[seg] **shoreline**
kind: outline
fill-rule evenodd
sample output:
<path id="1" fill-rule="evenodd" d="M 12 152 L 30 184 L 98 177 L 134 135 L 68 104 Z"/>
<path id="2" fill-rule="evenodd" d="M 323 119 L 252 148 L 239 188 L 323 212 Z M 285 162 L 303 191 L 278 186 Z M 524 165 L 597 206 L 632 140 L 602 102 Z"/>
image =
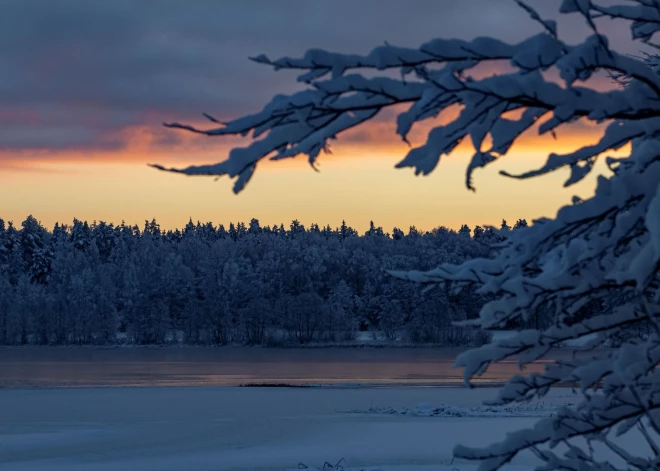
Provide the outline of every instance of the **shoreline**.
<path id="1" fill-rule="evenodd" d="M 230 347 L 111 347 L 28 347 L 0 349 L 0 389 L 30 388 L 131 387 L 153 387 L 248 386 L 253 390 L 259 386 L 273 388 L 278 385 L 297 387 L 308 385 L 326 388 L 359 389 L 395 388 L 469 388 L 464 382 L 462 369 L 454 367 L 457 355 L 466 350 L 454 348 L 316 348 L 309 349 Z M 520 372 L 516 358 L 493 364 L 483 375 L 470 382 L 475 388 L 498 387 Z M 572 354 L 571 350 L 557 349 L 549 358 L 526 365 L 525 374 L 543 372 L 548 361 L 558 360 Z"/>

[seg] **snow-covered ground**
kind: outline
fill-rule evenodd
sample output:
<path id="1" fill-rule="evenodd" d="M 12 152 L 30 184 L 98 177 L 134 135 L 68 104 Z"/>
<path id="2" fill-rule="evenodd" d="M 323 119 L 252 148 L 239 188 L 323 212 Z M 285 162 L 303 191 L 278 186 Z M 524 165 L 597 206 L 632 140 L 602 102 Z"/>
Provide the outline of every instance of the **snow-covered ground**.
<path id="1" fill-rule="evenodd" d="M 324 462 L 337 463 L 342 457 L 349 467 L 371 466 L 386 470 L 473 470 L 475 465 L 454 462 L 451 466 L 452 448 L 458 443 L 478 445 L 500 440 L 507 431 L 529 425 L 557 405 L 574 402 L 570 389 L 555 389 L 541 406 L 531 406 L 526 417 L 506 411 L 494 412 L 476 407 L 497 392 L 491 388 L 469 390 L 461 388 L 374 388 L 352 389 L 313 388 L 245 388 L 225 387 L 163 388 L 54 389 L 0 390 L 0 470 L 25 471 L 177 470 L 281 470 L 296 468 L 300 462 L 321 468 Z M 472 411 L 466 414 L 401 413 L 407 410 L 430 410 L 449 403 L 454 410 Z M 509 469 L 530 469 L 531 459 L 524 456 Z"/>
<path id="2" fill-rule="evenodd" d="M 562 347 L 579 347 L 584 346 L 590 341 L 596 338 L 597 335 L 595 334 L 586 335 L 577 339 L 571 339 L 563 342 Z M 491 341 L 494 343 L 500 341 L 506 340 L 511 338 L 518 334 L 518 331 L 504 330 L 502 331 L 491 331 L 492 337 Z"/>

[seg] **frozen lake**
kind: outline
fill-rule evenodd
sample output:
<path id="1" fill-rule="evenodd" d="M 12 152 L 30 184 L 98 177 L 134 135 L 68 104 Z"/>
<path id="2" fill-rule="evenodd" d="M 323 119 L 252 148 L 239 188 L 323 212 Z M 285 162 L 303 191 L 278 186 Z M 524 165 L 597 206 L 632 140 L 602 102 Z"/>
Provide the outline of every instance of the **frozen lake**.
<path id="1" fill-rule="evenodd" d="M 271 383 L 375 386 L 379 385 L 414 386 L 456 386 L 462 382 L 461 371 L 451 367 L 460 349 L 414 348 L 303 348 L 299 349 L 222 347 L 218 348 L 191 347 L 187 348 L 168 347 L 158 348 L 8 348 L 0 349 L 0 387 L 119 386 L 234 386 L 252 383 Z M 479 381 L 486 383 L 500 383 L 519 371 L 515 360 L 494 365 Z M 527 368 L 525 372 L 542 371 L 544 364 L 538 363 Z M 554 357 L 564 354 L 560 350 Z"/>
<path id="2" fill-rule="evenodd" d="M 202 387 L 198 388 L 126 388 L 35 389 L 31 390 L 7 389 L 0 391 L 0 469 L 16 471 L 222 471 L 239 470 L 280 471 L 297 468 L 300 461 L 320 469 L 325 461 L 335 463 L 343 458 L 349 467 L 377 466 L 386 471 L 475 471 L 475 465 L 452 461 L 452 447 L 460 442 L 481 445 L 500 440 L 506 432 L 534 424 L 536 417 L 414 417 L 350 412 L 375 407 L 413 407 L 421 402 L 473 407 L 496 393 L 494 388 L 465 389 L 451 388 L 389 388 L 367 389 Z M 517 466 L 509 467 L 506 471 L 530 471 L 528 458 L 522 457 Z M 551 391 L 552 401 L 571 401 L 566 396 L 568 389 Z"/>
<path id="3" fill-rule="evenodd" d="M 501 440 L 507 432 L 530 426 L 558 406 L 574 404 L 577 398 L 566 388 L 553 389 L 541 402 L 495 413 L 479 405 L 497 393 L 497 388 L 396 387 L 441 384 L 459 386 L 459 372 L 450 368 L 457 351 L 444 349 L 347 349 L 131 348 L 103 349 L 82 348 L 0 349 L 0 377 L 5 385 L 17 388 L 0 389 L 0 470 L 25 471 L 112 471 L 123 469 L 146 471 L 267 471 L 297 469 L 300 462 L 321 468 L 325 461 L 335 463 L 343 458 L 350 469 L 393 471 L 476 471 L 475 464 L 451 460 L 455 444 L 484 445 Z M 390 385 L 385 388 L 248 388 L 207 386 L 191 388 L 163 387 L 170 385 L 242 384 L 251 382 L 267 382 Z M 531 471 L 534 461 L 530 454 L 521 454 L 505 471 Z M 498 382 L 517 369 L 515 363 L 503 363 L 484 379 Z M 428 405 L 450 407 L 453 412 L 444 416 L 419 415 L 401 410 L 429 411 Z M 46 386 L 66 386 L 86 386 L 54 389 Z M 91 385 L 122 386 L 98 388 Z"/>

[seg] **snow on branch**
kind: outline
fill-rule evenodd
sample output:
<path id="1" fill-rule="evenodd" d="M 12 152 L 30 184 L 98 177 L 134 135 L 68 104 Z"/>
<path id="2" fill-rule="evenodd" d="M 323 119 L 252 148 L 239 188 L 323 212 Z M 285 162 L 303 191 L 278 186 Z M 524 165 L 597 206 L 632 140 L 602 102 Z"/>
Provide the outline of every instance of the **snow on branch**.
<path id="1" fill-rule="evenodd" d="M 443 155 L 449 155 L 464 138 L 471 137 L 475 152 L 467 170 L 466 185 L 472 190 L 471 174 L 475 169 L 484 167 L 509 151 L 516 138 L 547 114 L 547 119 L 541 126 L 541 132 L 552 132 L 556 127 L 582 117 L 599 122 L 622 119 L 640 121 L 639 126 L 660 114 L 660 78 L 643 60 L 619 55 L 608 48 L 606 38 L 596 33 L 577 46 L 569 46 L 557 38 L 555 24 L 543 20 L 529 7 L 523 4 L 535 20 L 540 21 L 546 31 L 514 45 L 491 38 L 477 38 L 471 41 L 435 39 L 414 50 L 387 45 L 378 47 L 366 55 L 336 54 L 316 49 L 310 50 L 301 58 L 286 57 L 274 60 L 262 55 L 252 59 L 278 69 L 300 69 L 299 81 L 307 83 L 309 88 L 289 96 L 277 95 L 261 112 L 224 123 L 221 127 L 204 130 L 178 123 L 167 123 L 166 126 L 214 136 L 252 134 L 256 141 L 246 147 L 232 150 L 226 161 L 213 165 L 170 170 L 189 175 L 226 175 L 237 178 L 234 189 L 237 193 L 244 188 L 259 161 L 266 158 L 279 159 L 305 154 L 312 166 L 322 150 L 327 150 L 328 140 L 372 118 L 384 108 L 407 103 L 411 106 L 397 117 L 397 133 L 405 140 L 414 123 L 436 116 L 447 107 L 458 104 L 465 106 L 459 117 L 446 125 L 432 128 L 425 144 L 411 150 L 396 167 L 413 167 L 416 173 L 429 174 Z M 629 142 L 616 137 L 612 126 L 599 145 L 558 159 L 552 154 L 545 166 L 520 177 L 536 176 L 566 166 L 576 167 L 581 162 L 589 162 L 578 177 L 586 176 L 598 154 Z M 604 92 L 573 85 L 578 80 L 584 80 L 600 69 L 627 77 L 634 82 L 623 90 Z M 507 61 L 517 70 L 477 80 L 465 74 L 475 65 L 494 61 Z M 606 8 L 587 2 L 588 6 L 601 15 L 621 15 L 654 25 L 653 16 L 646 15 L 647 5 L 638 5 L 643 10 Z M 379 71 L 399 69 L 401 79 L 385 77 L 366 78 L 358 73 L 369 69 Z M 545 78 L 539 73 L 550 68 L 557 68 L 564 82 L 562 86 Z M 525 110 L 524 119 L 512 121 L 502 117 L 505 112 L 519 109 Z M 563 11 L 587 11 L 569 1 L 562 5 Z M 495 142 L 489 149 L 482 149 L 483 141 L 489 133 Z M 568 181 L 574 183 L 582 178 L 575 177 Z"/>

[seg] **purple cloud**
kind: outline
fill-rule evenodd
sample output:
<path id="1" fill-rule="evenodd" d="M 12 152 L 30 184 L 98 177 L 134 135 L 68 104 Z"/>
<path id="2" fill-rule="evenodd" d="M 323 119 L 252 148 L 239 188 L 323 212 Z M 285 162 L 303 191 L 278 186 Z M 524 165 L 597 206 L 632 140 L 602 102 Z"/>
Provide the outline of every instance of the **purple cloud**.
<path id="1" fill-rule="evenodd" d="M 520 40 L 540 29 L 515 3 L 486 0 L 463 0 L 459 2 L 380 0 L 337 0 L 330 2 L 244 0 L 240 2 L 199 1 L 184 3 L 178 1 L 116 0 L 112 2 L 67 1 L 47 2 L 11 0 L 3 2 L 0 30 L 0 152 L 33 149 L 121 149 L 125 144 L 123 131 L 134 126 L 159 126 L 162 119 L 181 121 L 195 119 L 204 111 L 225 119 L 255 111 L 275 93 L 292 92 L 298 88 L 292 76 L 252 63 L 247 57 L 264 53 L 272 57 L 302 54 L 307 48 L 316 47 L 348 52 L 367 52 L 384 41 L 403 46 L 415 46 L 438 36 L 468 38 L 490 34 L 512 42 Z M 564 17 L 559 27 L 565 38 L 577 40 L 588 32 L 579 16 Z M 531 2 L 543 15 L 555 17 L 556 3 L 539 0 Z M 613 30 L 604 24 L 604 30 L 623 46 L 630 32 L 624 28 Z M 176 137 L 156 139 L 164 145 L 178 142 Z"/>

